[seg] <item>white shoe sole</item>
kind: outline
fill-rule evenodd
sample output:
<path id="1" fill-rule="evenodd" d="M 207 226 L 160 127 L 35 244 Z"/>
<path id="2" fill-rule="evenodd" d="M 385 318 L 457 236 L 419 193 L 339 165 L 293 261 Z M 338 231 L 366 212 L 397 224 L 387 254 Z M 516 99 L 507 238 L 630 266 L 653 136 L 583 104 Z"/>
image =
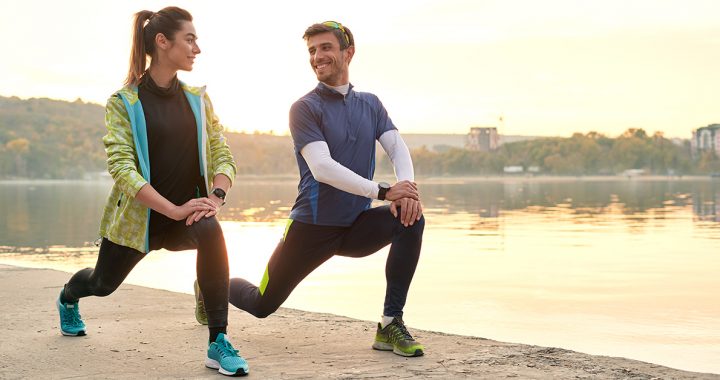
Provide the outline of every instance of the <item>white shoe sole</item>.
<path id="1" fill-rule="evenodd" d="M 425 354 L 421 351 L 420 355 L 417 353 L 417 349 L 415 353 L 406 353 L 399 350 L 395 348 L 393 344 L 384 342 L 373 342 L 372 348 L 376 350 L 387 351 L 391 351 L 395 354 L 405 357 L 413 357 L 422 356 Z"/>
<path id="2" fill-rule="evenodd" d="M 205 366 L 208 368 L 214 369 L 218 370 L 221 374 L 228 376 L 242 376 L 246 375 L 250 372 L 249 371 L 247 372 L 242 369 L 240 369 L 236 372 L 234 373 L 226 370 L 222 368 L 219 362 L 215 360 L 210 358 L 206 358 L 205 362 Z"/>
<path id="3" fill-rule="evenodd" d="M 77 333 L 73 334 L 74 333 L 69 333 L 62 330 L 61 329 L 61 334 L 64 336 L 85 336 L 86 334 L 87 333 L 83 330 L 82 330 Z"/>

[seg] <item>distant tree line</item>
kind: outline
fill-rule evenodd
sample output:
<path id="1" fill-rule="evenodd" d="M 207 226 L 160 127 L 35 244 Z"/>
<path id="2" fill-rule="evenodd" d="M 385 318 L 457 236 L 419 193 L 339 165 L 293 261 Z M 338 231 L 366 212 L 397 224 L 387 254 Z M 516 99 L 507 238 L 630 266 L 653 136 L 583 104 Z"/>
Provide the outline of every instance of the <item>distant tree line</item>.
<path id="1" fill-rule="evenodd" d="M 104 111 L 102 107 L 80 101 L 68 102 L 45 99 L 36 99 L 22 100 L 16 97 L 10 98 L 0 97 L 0 178 L 80 178 L 84 173 L 105 170 L 105 154 L 101 139 L 104 134 Z"/>
<path id="2" fill-rule="evenodd" d="M 615 139 L 595 132 L 585 134 L 575 133 L 571 138 L 544 138 L 504 144 L 493 152 L 483 152 L 452 148 L 438 153 L 424 148 L 414 150 L 412 154 L 416 172 L 426 175 L 491 175 L 503 173 L 506 166 L 521 166 L 524 173 L 529 171 L 547 175 L 612 175 L 621 174 L 629 170 L 640 171 L 647 174 L 670 175 L 705 174 L 720 171 L 720 161 L 713 152 L 707 152 L 696 157 L 691 157 L 689 140 L 677 144 L 666 138 L 659 132 L 649 136 L 643 129 L 629 129 Z"/>
<path id="3" fill-rule="evenodd" d="M 507 166 L 521 166 L 525 172 L 531 169 L 542 175 L 615 175 L 630 169 L 640 169 L 649 174 L 705 174 L 720 171 L 720 161 L 712 152 L 692 158 L 688 142 L 677 145 L 659 133 L 648 135 L 643 129 L 629 129 L 616 139 L 593 132 L 585 134 L 576 133 L 571 138 L 547 138 L 508 143 L 493 152 L 481 152 L 455 148 L 432 150 L 422 147 L 411 151 L 417 176 L 467 175 L 501 175 Z M 39 99 L 22 100 L 18 98 L 0 97 L 0 178 L 81 178 L 87 174 L 106 171 L 106 158 L 101 138 L 105 133 L 103 107 L 96 104 Z M 225 136 L 234 154 L 240 175 L 298 175 L 291 137 L 256 133 L 250 134 L 227 132 Z M 392 168 L 386 155 L 378 148 L 377 173 L 384 175 L 392 173 Z"/>
<path id="4" fill-rule="evenodd" d="M 104 124 L 104 107 L 79 100 L 71 102 L 43 99 L 33 99 L 23 100 L 16 97 L 0 97 L 0 178 L 75 179 L 106 171 L 106 155 L 102 141 L 106 131 Z M 227 141 L 236 158 L 239 174 L 273 174 L 286 175 L 298 173 L 290 137 L 260 134 L 225 133 Z"/>

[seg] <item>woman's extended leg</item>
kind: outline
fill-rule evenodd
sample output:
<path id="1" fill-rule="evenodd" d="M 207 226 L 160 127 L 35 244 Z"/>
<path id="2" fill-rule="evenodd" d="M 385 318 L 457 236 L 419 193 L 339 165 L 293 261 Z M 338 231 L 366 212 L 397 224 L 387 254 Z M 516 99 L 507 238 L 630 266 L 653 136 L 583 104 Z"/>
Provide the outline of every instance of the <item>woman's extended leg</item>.
<path id="1" fill-rule="evenodd" d="M 134 249 L 116 244 L 103 238 L 100 248 L 95 268 L 86 268 L 77 272 L 64 287 L 57 301 L 57 306 L 60 316 L 62 334 L 72 336 L 85 335 L 85 326 L 80 316 L 78 302 L 80 298 L 91 296 L 107 296 L 116 290 L 134 267 L 145 255 Z"/>
<path id="2" fill-rule="evenodd" d="M 61 296 L 61 301 L 65 303 L 76 303 L 81 298 L 89 296 L 98 296 L 102 297 L 107 296 L 114 292 L 127 276 L 134 267 L 145 255 L 137 250 L 116 244 L 107 239 L 103 238 L 95 268 L 86 268 L 77 272 L 69 281 L 65 286 Z"/>

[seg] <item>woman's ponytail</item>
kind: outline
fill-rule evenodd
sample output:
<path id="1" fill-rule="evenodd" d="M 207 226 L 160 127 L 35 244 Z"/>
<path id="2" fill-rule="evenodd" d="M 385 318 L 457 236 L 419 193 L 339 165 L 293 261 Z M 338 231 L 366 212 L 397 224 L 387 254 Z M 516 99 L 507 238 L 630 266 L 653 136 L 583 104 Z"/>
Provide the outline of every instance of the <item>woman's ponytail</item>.
<path id="1" fill-rule="evenodd" d="M 147 10 L 143 10 L 135 14 L 133 27 L 132 40 L 128 75 L 125 81 L 125 85 L 132 86 L 136 86 L 139 82 L 146 69 L 147 61 L 146 55 L 148 54 L 145 42 L 144 30 L 145 24 L 155 13 Z"/>

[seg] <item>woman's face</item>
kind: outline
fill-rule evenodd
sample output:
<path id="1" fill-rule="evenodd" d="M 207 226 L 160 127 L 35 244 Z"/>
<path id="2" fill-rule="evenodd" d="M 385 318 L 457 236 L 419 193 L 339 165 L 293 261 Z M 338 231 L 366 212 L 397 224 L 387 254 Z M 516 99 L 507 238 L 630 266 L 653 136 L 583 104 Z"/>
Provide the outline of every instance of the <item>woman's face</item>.
<path id="1" fill-rule="evenodd" d="M 175 70 L 192 71 L 195 58 L 201 51 L 197 43 L 197 37 L 194 26 L 191 21 L 181 21 L 181 29 L 176 32 L 172 41 L 167 41 L 167 45 L 159 46 L 158 52 L 165 56 L 160 59 L 160 63 L 164 65 L 169 65 L 171 69 Z"/>

